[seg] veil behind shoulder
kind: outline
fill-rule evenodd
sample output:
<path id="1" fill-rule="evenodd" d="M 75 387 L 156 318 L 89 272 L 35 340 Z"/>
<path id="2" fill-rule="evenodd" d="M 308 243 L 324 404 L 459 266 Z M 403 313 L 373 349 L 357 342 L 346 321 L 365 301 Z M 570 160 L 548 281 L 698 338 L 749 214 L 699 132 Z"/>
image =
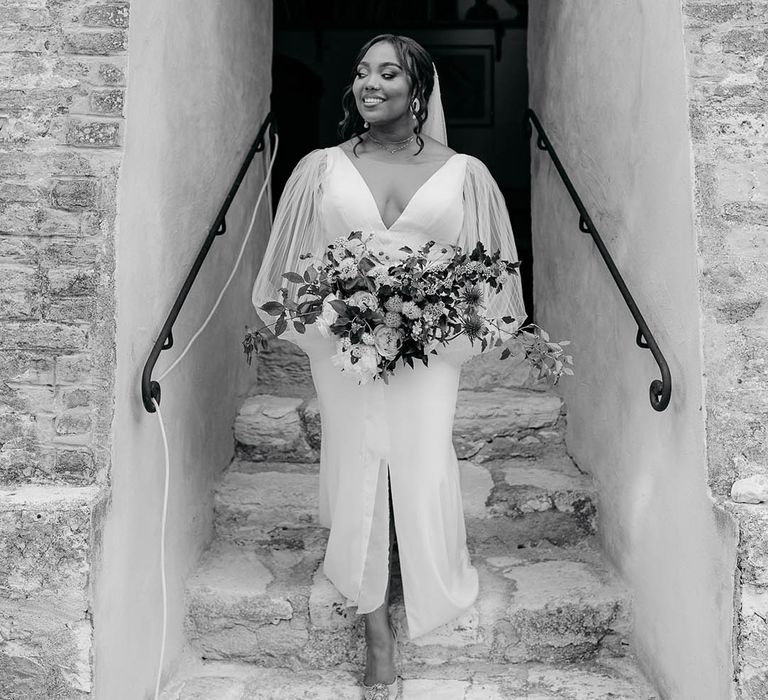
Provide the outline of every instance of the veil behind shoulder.
<path id="1" fill-rule="evenodd" d="M 440 87 L 437 70 L 433 62 L 434 80 L 434 86 L 427 104 L 427 118 L 422 127 L 422 133 L 438 141 L 444 145 L 447 145 L 447 133 L 444 113 L 442 104 Z"/>

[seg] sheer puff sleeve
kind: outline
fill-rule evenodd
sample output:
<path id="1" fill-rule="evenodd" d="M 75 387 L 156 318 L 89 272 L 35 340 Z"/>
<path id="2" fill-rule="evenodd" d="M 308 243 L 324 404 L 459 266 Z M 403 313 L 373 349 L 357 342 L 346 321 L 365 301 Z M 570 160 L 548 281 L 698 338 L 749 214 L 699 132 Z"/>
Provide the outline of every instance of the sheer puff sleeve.
<path id="1" fill-rule="evenodd" d="M 457 242 L 465 252 L 471 251 L 479 240 L 482 244 L 490 255 L 499 249 L 502 259 L 515 262 L 518 258 L 511 223 L 503 196 L 495 180 L 483 162 L 472 156 L 467 156 L 463 195 L 464 216 L 461 231 Z M 509 316 L 513 319 L 512 323 L 500 323 L 502 341 L 510 338 L 526 319 L 526 314 L 519 275 L 513 275 L 505 281 L 502 291 L 498 293 L 488 285 L 484 291 L 485 317 L 496 319 Z M 481 351 L 481 344 L 478 340 L 472 345 L 464 335 L 451 342 L 461 341 L 453 347 L 450 353 L 453 362 L 464 362 Z"/>
<path id="2" fill-rule="evenodd" d="M 263 324 L 272 324 L 276 319 L 259 308 L 268 301 L 281 300 L 279 289 L 286 285 L 291 293 L 296 285 L 287 282 L 282 276 L 287 271 L 303 272 L 310 261 L 300 259 L 300 255 L 307 253 L 317 253 L 323 246 L 322 218 L 319 209 L 327 157 L 325 149 L 316 149 L 304 156 L 295 167 L 286 183 L 278 204 L 264 257 L 253 287 L 252 301 Z M 299 336 L 290 325 L 281 338 L 296 343 Z"/>

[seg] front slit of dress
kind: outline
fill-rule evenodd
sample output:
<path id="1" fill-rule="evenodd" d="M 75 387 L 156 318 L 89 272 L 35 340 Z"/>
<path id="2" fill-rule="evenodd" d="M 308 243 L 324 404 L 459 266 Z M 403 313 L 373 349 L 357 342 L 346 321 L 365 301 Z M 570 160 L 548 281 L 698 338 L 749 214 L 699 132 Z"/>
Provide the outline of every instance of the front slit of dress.
<path id="1" fill-rule="evenodd" d="M 386 385 L 379 381 L 361 387 L 321 358 L 313 358 L 313 373 L 321 402 L 331 396 L 338 413 L 339 402 L 345 405 L 346 421 L 336 422 L 327 413 L 323 418 L 324 443 L 321 458 L 321 488 L 333 504 L 329 509 L 330 534 L 322 570 L 359 614 L 369 613 L 383 605 L 389 576 L 389 497 L 390 487 L 409 637 L 416 638 L 456 617 L 473 604 L 477 594 L 477 572 L 469 563 L 457 461 L 451 438 L 459 371 L 458 367 L 434 359 L 430 367 L 405 368 Z"/>

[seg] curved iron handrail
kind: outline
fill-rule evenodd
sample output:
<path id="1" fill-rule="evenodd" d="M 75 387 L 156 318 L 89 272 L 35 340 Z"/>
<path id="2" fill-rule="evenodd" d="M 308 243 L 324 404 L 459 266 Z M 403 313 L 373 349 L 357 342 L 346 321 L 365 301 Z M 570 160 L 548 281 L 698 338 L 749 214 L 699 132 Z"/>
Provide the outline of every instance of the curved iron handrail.
<path id="1" fill-rule="evenodd" d="M 666 361 L 614 262 L 583 204 L 543 128 L 535 112 L 530 108 L 525 111 L 525 126 L 529 139 L 532 133 L 531 121 L 538 131 L 536 146 L 540 149 L 548 152 L 563 182 L 580 214 L 579 227 L 582 232 L 590 234 L 620 291 L 638 327 L 635 343 L 640 347 L 650 350 L 660 370 L 662 380 L 656 379 L 651 382 L 649 390 L 651 406 L 657 411 L 663 411 L 668 405 L 671 397 L 672 383 L 670 370 Z"/>
<path id="2" fill-rule="evenodd" d="M 151 351 L 143 370 L 141 384 L 142 398 L 145 409 L 151 413 L 156 411 L 152 398 L 159 404 L 161 396 L 160 384 L 152 379 L 152 372 L 161 351 L 169 349 L 173 346 L 173 325 L 179 313 L 214 239 L 226 232 L 226 215 L 256 153 L 264 150 L 267 128 L 272 136 L 275 132 L 275 121 L 271 111 L 261 125 L 256 137 L 243 162 L 235 180 L 228 193 L 189 272 L 180 292 Z"/>

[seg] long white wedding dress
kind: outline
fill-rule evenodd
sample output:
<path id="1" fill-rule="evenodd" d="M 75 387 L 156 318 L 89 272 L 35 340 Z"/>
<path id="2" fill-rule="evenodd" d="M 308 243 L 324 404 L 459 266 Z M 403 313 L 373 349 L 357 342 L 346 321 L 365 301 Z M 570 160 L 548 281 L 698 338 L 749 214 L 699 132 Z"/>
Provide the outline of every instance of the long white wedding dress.
<path id="1" fill-rule="evenodd" d="M 319 484 L 319 520 L 330 532 L 322 570 L 357 613 L 368 613 L 383 604 L 388 575 L 389 525 L 389 472 L 409 638 L 414 639 L 446 623 L 473 605 L 478 593 L 478 576 L 468 554 L 457 458 L 451 441 L 461 363 L 480 350 L 480 345 L 456 341 L 429 360 L 429 366 L 398 367 L 388 385 L 379 380 L 361 385 L 330 362 L 336 344 L 310 326 L 304 336 L 292 331 L 281 336 L 299 345 L 309 356 L 321 416 L 322 436 Z M 500 249 L 504 259 L 517 260 L 508 213 L 497 185 L 482 161 L 465 154 L 454 154 L 421 185 L 392 226 L 385 226 L 370 187 L 347 153 L 337 146 L 313 151 L 298 163 L 285 187 L 278 206 L 264 260 L 253 289 L 253 302 L 257 309 L 267 301 L 278 299 L 284 271 L 303 271 L 307 264 L 298 257 L 307 251 L 319 255 L 329 242 L 356 229 L 374 233 L 374 248 L 397 258 L 400 246 L 418 247 L 430 239 L 471 249 L 479 239 L 491 252 Z M 488 316 L 514 316 L 515 322 L 506 327 L 512 332 L 526 317 L 518 278 L 511 278 L 505 291 L 489 299 Z M 259 311 L 265 323 L 275 320 Z"/>

